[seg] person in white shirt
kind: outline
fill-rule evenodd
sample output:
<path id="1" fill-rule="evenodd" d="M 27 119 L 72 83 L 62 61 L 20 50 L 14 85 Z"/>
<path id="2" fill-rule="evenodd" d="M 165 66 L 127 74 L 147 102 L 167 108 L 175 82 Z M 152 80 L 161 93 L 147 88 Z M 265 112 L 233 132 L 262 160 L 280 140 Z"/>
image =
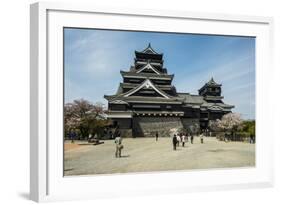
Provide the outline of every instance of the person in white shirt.
<path id="1" fill-rule="evenodd" d="M 203 144 L 203 140 L 204 136 L 203 132 L 201 132 L 200 137 L 201 144 Z"/>
<path id="2" fill-rule="evenodd" d="M 185 145 L 185 143 L 186 137 L 184 133 L 182 135 L 182 147 L 186 146 Z"/>
<path id="3" fill-rule="evenodd" d="M 178 147 L 181 140 L 180 136 L 177 132 L 177 145 Z"/>
<path id="4" fill-rule="evenodd" d="M 116 159 L 118 156 L 120 159 L 121 155 L 121 151 L 123 148 L 122 142 L 122 138 L 121 138 L 120 134 L 115 138 L 116 150 L 115 155 Z"/>

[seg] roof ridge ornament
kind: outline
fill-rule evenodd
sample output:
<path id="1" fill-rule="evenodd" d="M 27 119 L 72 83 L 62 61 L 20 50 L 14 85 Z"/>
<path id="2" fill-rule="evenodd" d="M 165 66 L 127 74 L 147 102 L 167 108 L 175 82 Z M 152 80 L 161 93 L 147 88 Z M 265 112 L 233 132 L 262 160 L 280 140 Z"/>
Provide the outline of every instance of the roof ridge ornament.
<path id="1" fill-rule="evenodd" d="M 158 54 L 151 46 L 151 45 L 150 41 L 148 45 L 147 47 L 148 48 L 146 48 L 141 52 L 146 53 Z"/>
<path id="2" fill-rule="evenodd" d="M 218 86 L 222 85 L 217 83 L 217 81 L 216 83 L 213 77 L 211 77 L 211 79 L 205 84 L 210 85 L 220 85 Z"/>
<path id="3" fill-rule="evenodd" d="M 217 84 L 216 83 L 213 78 L 212 76 L 209 82 L 209 83 L 213 84 Z"/>

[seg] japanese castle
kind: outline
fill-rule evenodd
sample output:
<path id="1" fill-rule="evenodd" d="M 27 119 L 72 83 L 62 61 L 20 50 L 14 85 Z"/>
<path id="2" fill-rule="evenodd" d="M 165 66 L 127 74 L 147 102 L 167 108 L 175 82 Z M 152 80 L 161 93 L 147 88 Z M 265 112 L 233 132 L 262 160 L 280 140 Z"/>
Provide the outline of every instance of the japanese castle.
<path id="1" fill-rule="evenodd" d="M 120 71 L 123 78 L 123 82 L 119 86 L 116 94 L 103 96 L 108 100 L 108 118 L 112 120 L 113 126 L 118 127 L 124 137 L 129 136 L 137 137 L 154 136 L 157 131 L 160 136 L 170 136 L 171 130 L 176 129 L 185 130 L 189 132 L 198 132 L 199 130 L 208 128 L 209 121 L 219 119 L 225 114 L 230 112 L 234 106 L 226 104 L 222 101 L 221 90 L 222 85 L 215 82 L 213 78 L 198 90 L 198 95 L 194 95 L 189 93 L 179 93 L 172 84 L 174 74 L 168 74 L 167 69 L 163 65 L 163 54 L 155 51 L 150 44 L 142 52 L 135 51 L 134 65 L 130 67 L 129 71 Z"/>

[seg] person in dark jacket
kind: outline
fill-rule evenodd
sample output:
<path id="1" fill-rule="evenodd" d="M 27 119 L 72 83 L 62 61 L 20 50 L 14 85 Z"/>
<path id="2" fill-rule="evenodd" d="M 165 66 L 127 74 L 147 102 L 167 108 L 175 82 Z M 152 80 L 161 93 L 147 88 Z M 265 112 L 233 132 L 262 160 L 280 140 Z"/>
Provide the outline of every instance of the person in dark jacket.
<path id="1" fill-rule="evenodd" d="M 250 136 L 250 144 L 254 144 L 254 135 L 252 133 Z"/>
<path id="2" fill-rule="evenodd" d="M 194 137 L 192 132 L 190 139 L 191 139 L 191 144 L 193 144 L 193 141 Z"/>
<path id="3" fill-rule="evenodd" d="M 156 141 L 158 141 L 158 133 L 157 131 L 155 137 L 156 135 Z"/>
<path id="4" fill-rule="evenodd" d="M 76 132 L 73 130 L 71 130 L 69 135 L 71 140 L 71 143 L 74 143 L 74 141 L 76 138 Z"/>
<path id="5" fill-rule="evenodd" d="M 176 150 L 176 146 L 178 141 L 177 142 L 177 137 L 175 133 L 172 140 L 173 145 L 173 149 Z"/>

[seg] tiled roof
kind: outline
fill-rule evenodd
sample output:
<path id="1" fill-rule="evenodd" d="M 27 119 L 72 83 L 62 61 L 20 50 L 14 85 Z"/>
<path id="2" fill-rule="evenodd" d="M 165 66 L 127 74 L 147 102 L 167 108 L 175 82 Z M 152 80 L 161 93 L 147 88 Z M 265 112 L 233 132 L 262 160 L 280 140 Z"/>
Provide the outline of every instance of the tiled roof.
<path id="1" fill-rule="evenodd" d="M 138 86 L 140 84 L 128 83 L 120 83 L 120 86 L 123 88 L 134 88 Z M 171 85 L 157 85 L 158 88 L 163 89 L 169 89 L 169 90 L 174 87 Z"/>
<path id="2" fill-rule="evenodd" d="M 132 77 L 142 78 L 159 79 L 163 79 L 172 80 L 174 76 L 174 75 L 163 74 L 163 73 L 159 75 L 160 74 L 150 73 L 138 73 L 132 72 L 120 71 L 120 72 L 123 77 L 125 76 Z"/>
<path id="3" fill-rule="evenodd" d="M 173 97 L 168 99 L 161 97 L 150 97 L 134 96 L 130 96 L 126 97 L 118 95 L 113 95 L 109 96 L 104 96 L 109 102 L 117 100 L 121 100 L 127 102 L 148 102 L 167 103 L 171 103 L 175 102 L 181 104 L 183 101 L 183 99 L 175 97 Z"/>
<path id="4" fill-rule="evenodd" d="M 191 104 L 201 104 L 205 102 L 203 98 L 203 96 L 198 95 L 194 95 L 187 93 L 178 93 L 179 98 L 180 97 L 183 97 L 185 99 L 184 102 L 184 103 Z"/>

